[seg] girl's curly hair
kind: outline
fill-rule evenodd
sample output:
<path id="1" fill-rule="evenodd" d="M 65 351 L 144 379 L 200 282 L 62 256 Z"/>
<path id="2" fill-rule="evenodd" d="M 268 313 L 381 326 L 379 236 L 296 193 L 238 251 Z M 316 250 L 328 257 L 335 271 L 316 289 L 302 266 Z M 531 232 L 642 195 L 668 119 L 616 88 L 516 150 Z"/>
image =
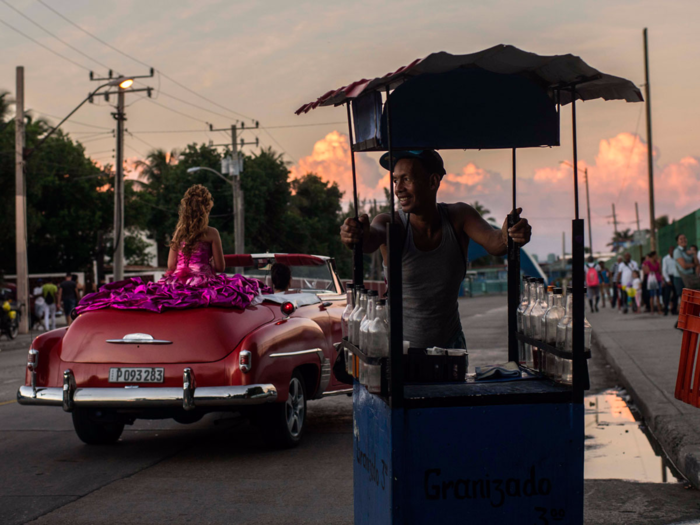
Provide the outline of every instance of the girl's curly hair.
<path id="1" fill-rule="evenodd" d="M 179 219 L 170 244 L 171 248 L 177 251 L 181 251 L 187 255 L 191 254 L 208 229 L 209 214 L 213 206 L 213 200 L 211 195 L 207 188 L 197 183 L 189 188 L 180 202 L 179 209 Z"/>

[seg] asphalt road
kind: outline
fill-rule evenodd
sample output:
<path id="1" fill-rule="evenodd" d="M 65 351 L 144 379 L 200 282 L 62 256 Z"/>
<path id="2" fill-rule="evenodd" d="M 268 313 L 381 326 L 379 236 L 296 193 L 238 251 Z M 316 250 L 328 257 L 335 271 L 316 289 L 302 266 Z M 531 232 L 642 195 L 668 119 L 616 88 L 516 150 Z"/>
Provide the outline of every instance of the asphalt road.
<path id="1" fill-rule="evenodd" d="M 352 415 L 350 398 L 343 396 L 309 403 L 307 436 L 301 446 L 291 451 L 273 451 L 264 446 L 256 429 L 243 420 L 228 416 L 210 415 L 195 425 L 183 425 L 170 421 L 140 421 L 125 430 L 121 440 L 113 446 L 93 447 L 83 445 L 73 432 L 70 416 L 54 407 L 20 407 L 12 400 L 23 379 L 28 339 L 12 345 L 0 341 L 0 508 L 0 524 L 112 524 L 127 523 L 348 524 L 352 523 Z M 591 480 L 586 482 L 586 524 L 669 524 L 700 517 L 700 494 L 681 483 L 640 483 L 618 480 Z M 505 360 L 505 296 L 463 300 L 460 305 L 470 353 L 470 367 Z M 615 385 L 615 380 L 604 363 L 594 360 L 591 372 L 593 388 L 600 391 Z"/>

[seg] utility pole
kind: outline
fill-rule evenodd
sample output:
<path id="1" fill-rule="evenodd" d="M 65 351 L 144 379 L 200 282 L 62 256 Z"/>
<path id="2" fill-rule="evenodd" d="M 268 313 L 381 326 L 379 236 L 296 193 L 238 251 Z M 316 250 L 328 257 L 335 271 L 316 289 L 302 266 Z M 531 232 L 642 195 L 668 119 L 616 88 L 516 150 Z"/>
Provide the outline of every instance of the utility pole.
<path id="1" fill-rule="evenodd" d="M 24 305 L 25 309 L 20 319 L 19 332 L 25 334 L 29 332 L 29 320 L 31 313 L 29 307 L 28 263 L 27 248 L 26 194 L 25 175 L 25 155 L 24 151 L 25 141 L 24 94 L 24 67 L 19 65 L 16 69 L 16 89 L 15 146 L 15 202 L 16 246 L 16 284 L 17 300 L 20 305 Z"/>
<path id="2" fill-rule="evenodd" d="M 254 142 L 246 142 L 243 138 L 238 142 L 238 125 L 234 124 L 230 126 L 231 142 L 230 146 L 232 152 L 231 167 L 228 174 L 232 177 L 233 200 L 234 238 L 234 247 L 236 255 L 245 253 L 245 234 L 244 193 L 241 187 L 240 176 L 243 169 L 243 160 L 241 152 L 237 148 L 248 145 L 260 146 L 258 137 Z M 210 131 L 228 131 L 228 129 L 214 129 L 212 124 L 209 124 Z M 254 120 L 255 128 L 259 128 L 259 122 Z M 241 130 L 245 130 L 245 123 L 241 123 Z M 229 146 L 228 144 L 218 144 L 215 146 Z M 236 268 L 237 273 L 241 273 L 242 269 Z"/>
<path id="3" fill-rule="evenodd" d="M 616 248 L 615 243 L 618 236 L 617 220 L 616 218 L 615 205 L 616 204 L 612 203 L 612 214 L 614 226 L 614 232 L 613 245 L 612 247 L 614 252 L 617 252 Z"/>
<path id="4" fill-rule="evenodd" d="M 589 192 L 588 175 L 588 171 L 587 166 L 584 170 L 586 191 L 587 205 L 587 209 L 588 229 L 589 239 L 590 255 L 593 256 L 592 232 L 591 220 L 590 201 Z"/>
<path id="5" fill-rule="evenodd" d="M 113 280 L 119 281 L 124 279 L 124 199 L 123 158 L 124 136 L 124 122 L 126 119 L 124 112 L 125 100 L 125 96 L 122 90 L 119 90 L 117 97 L 117 105 L 116 112 L 111 114 L 116 121 L 116 157 L 114 189 L 113 263 Z"/>
<path id="6" fill-rule="evenodd" d="M 90 72 L 90 81 L 118 80 L 124 78 L 121 83 L 116 84 L 117 91 L 109 91 L 104 93 L 105 100 L 109 103 L 110 95 L 117 93 L 117 105 L 112 115 L 116 122 L 116 152 L 114 190 L 114 213 L 113 248 L 113 281 L 119 281 L 124 279 L 124 242 L 125 238 L 124 197 L 124 175 L 123 171 L 124 137 L 124 124 L 126 117 L 124 110 L 126 93 L 147 92 L 150 99 L 153 88 L 149 87 L 136 89 L 130 89 L 135 78 L 151 78 L 155 74 L 152 67 L 149 75 L 124 77 L 119 74 L 115 80 L 111 69 L 107 78 L 95 78 L 93 72 Z M 93 102 L 92 96 L 89 101 Z"/>
<path id="7" fill-rule="evenodd" d="M 655 216 L 654 193 L 653 168 L 653 146 L 652 135 L 651 112 L 651 100 L 649 74 L 648 37 L 647 27 L 643 31 L 644 49 L 645 71 L 645 87 L 646 109 L 646 121 L 648 157 L 649 198 L 650 216 L 650 246 L 652 251 L 656 251 L 656 231 Z"/>
<path id="8" fill-rule="evenodd" d="M 639 217 L 638 203 L 636 201 L 635 203 L 636 222 L 637 228 L 637 232 L 638 242 L 641 242 L 641 233 Z M 639 251 L 640 261 L 640 263 L 643 257 L 643 247 L 640 243 L 639 247 Z"/>

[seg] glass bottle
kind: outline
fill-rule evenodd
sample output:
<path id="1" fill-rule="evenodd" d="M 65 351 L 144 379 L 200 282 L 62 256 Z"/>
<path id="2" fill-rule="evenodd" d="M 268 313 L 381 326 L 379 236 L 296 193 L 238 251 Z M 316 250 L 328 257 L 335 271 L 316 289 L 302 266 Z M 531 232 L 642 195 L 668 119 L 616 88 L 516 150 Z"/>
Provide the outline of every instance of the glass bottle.
<path id="1" fill-rule="evenodd" d="M 543 289 L 543 284 L 540 288 L 540 279 L 543 283 L 543 279 L 539 278 L 532 278 L 530 289 L 530 298 L 529 305 L 523 316 L 524 334 L 530 337 L 534 337 L 533 329 L 531 324 L 532 312 L 534 308 L 538 303 L 540 290 Z M 534 368 L 534 360 L 533 349 L 531 345 L 525 343 L 525 365 L 531 368 Z"/>
<path id="2" fill-rule="evenodd" d="M 530 315 L 530 336 L 535 339 L 540 341 L 544 341 L 544 335 L 542 329 L 542 321 L 548 306 L 546 300 L 546 290 L 543 278 L 537 278 L 536 291 L 537 298 L 532 308 Z M 543 354 L 541 349 L 532 346 L 532 369 L 542 371 L 542 358 Z"/>
<path id="3" fill-rule="evenodd" d="M 558 324 L 556 334 L 556 347 L 563 352 L 571 353 L 571 349 L 567 350 L 567 332 L 572 322 L 573 296 L 571 287 L 567 288 L 565 314 Z M 569 362 L 569 369 L 571 361 L 569 360 L 556 357 L 555 370 L 555 375 L 551 376 L 556 380 L 560 380 L 565 382 L 564 377 L 567 367 L 566 363 Z"/>
<path id="4" fill-rule="evenodd" d="M 356 299 L 356 305 L 350 317 L 349 324 L 349 335 L 350 343 L 356 346 L 359 346 L 360 324 L 361 320 L 363 319 L 366 313 L 366 306 L 367 292 L 364 287 L 360 287 Z"/>
<path id="5" fill-rule="evenodd" d="M 369 325 L 368 332 L 369 348 L 368 353 L 371 357 L 378 358 L 384 358 L 389 356 L 389 330 L 386 305 L 386 301 L 382 299 L 376 302 L 374 318 Z M 367 387 L 369 392 L 377 394 L 381 393 L 381 365 L 369 365 L 367 372 Z"/>
<path id="6" fill-rule="evenodd" d="M 573 378 L 573 359 L 562 360 L 561 381 L 571 385 Z M 573 316 L 566 328 L 566 333 L 565 350 L 572 359 L 573 356 Z M 584 312 L 584 350 L 590 351 L 591 347 L 592 331 L 592 327 L 586 318 Z M 583 294 L 586 295 L 586 288 L 584 288 Z M 572 298 L 571 304 L 573 304 L 573 294 L 571 294 Z M 573 306 L 571 306 L 571 311 L 573 315 Z"/>
<path id="7" fill-rule="evenodd" d="M 529 306 L 530 302 L 531 286 L 532 279 L 526 275 L 523 279 L 523 295 L 517 310 L 517 329 L 520 334 L 525 334 L 524 325 L 524 314 Z M 519 349 L 519 364 L 525 364 L 525 344 L 519 341 L 518 345 Z"/>
<path id="8" fill-rule="evenodd" d="M 352 313 L 354 309 L 354 284 L 348 284 L 346 290 L 346 306 L 341 316 L 341 325 L 342 337 L 347 340 L 348 336 L 349 318 Z"/>
<path id="9" fill-rule="evenodd" d="M 562 288 L 554 288 L 551 305 L 545 313 L 543 320 L 543 324 L 544 342 L 555 347 L 556 345 L 557 326 L 566 314 L 566 310 L 563 301 Z M 546 353 L 543 362 L 545 374 L 550 377 L 557 377 L 557 360 L 556 356 L 550 353 Z"/>
<path id="10" fill-rule="evenodd" d="M 367 301 L 366 314 L 360 324 L 360 328 L 359 345 L 361 349 L 367 353 L 368 345 L 367 335 L 368 333 L 368 327 L 374 317 L 375 306 L 378 296 L 378 292 L 375 290 L 367 290 Z"/>

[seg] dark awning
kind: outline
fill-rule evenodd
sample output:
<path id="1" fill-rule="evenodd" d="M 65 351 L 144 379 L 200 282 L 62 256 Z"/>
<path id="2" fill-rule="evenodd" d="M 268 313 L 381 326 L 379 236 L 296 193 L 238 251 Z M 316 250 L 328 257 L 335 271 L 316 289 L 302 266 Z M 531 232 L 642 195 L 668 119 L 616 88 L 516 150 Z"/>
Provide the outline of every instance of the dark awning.
<path id="1" fill-rule="evenodd" d="M 629 80 L 603 73 L 588 65 L 580 58 L 571 54 L 548 56 L 542 56 L 524 51 L 509 45 L 499 45 L 476 53 L 461 55 L 454 55 L 444 52 L 433 53 L 422 59 L 418 59 L 395 71 L 371 80 L 363 79 L 324 94 L 316 100 L 300 107 L 295 114 L 305 113 L 319 106 L 339 105 L 370 92 L 384 91 L 388 87 L 394 89 L 409 79 L 426 74 L 444 73 L 461 68 L 466 69 L 477 68 L 494 73 L 525 76 L 533 80 L 547 89 L 553 98 L 556 91 L 560 91 L 557 103 L 566 104 L 571 103 L 571 93 L 565 89 L 575 83 L 576 87 L 576 98 L 582 100 L 591 100 L 599 98 L 606 100 L 625 100 L 629 102 L 640 102 L 644 100 L 639 89 Z"/>

